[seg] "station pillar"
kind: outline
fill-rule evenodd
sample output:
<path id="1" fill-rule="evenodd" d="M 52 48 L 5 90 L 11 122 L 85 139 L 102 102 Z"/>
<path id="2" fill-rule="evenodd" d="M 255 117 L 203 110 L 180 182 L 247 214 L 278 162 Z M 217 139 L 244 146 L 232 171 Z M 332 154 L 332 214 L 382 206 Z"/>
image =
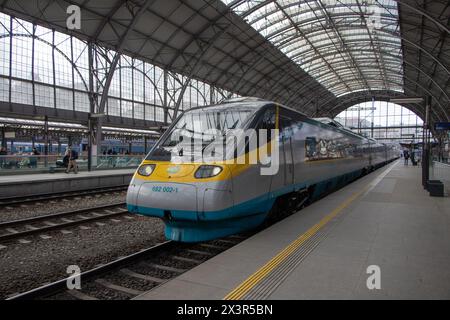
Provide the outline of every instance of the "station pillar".
<path id="1" fill-rule="evenodd" d="M 7 147 L 7 141 L 5 135 L 5 128 L 2 128 L 1 133 L 1 147 L 6 149 Z"/>
<path id="2" fill-rule="evenodd" d="M 430 116 L 431 103 L 432 101 L 431 96 L 428 96 L 425 100 L 426 105 L 425 106 L 425 120 L 423 124 L 423 129 L 422 152 L 422 184 L 424 189 L 428 189 L 429 172 L 430 160 L 430 152 L 429 137 L 431 125 Z"/>
<path id="3" fill-rule="evenodd" d="M 101 155 L 102 128 L 102 122 L 100 117 L 89 117 L 89 128 L 88 151 L 88 171 L 90 171 L 97 166 L 98 162 L 98 156 Z"/>

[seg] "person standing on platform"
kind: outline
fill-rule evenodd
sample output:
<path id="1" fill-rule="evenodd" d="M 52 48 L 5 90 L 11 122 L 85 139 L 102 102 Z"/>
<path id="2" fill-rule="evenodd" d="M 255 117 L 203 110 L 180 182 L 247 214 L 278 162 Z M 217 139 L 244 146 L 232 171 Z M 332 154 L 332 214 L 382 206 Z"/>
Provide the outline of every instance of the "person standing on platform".
<path id="1" fill-rule="evenodd" d="M 7 156 L 7 152 L 6 148 L 2 147 L 0 150 L 0 168 L 2 168 L 6 163 L 6 157 L 2 157 L 5 156 Z"/>
<path id="2" fill-rule="evenodd" d="M 409 153 L 409 152 L 406 148 L 403 152 L 404 161 L 404 165 L 408 165 Z"/>
<path id="3" fill-rule="evenodd" d="M 40 157 L 40 152 L 34 147 L 32 150 L 32 155 L 30 157 L 30 167 L 33 168 L 37 168 L 38 158 L 39 155 Z"/>
<path id="4" fill-rule="evenodd" d="M 69 148 L 69 162 L 68 167 L 66 173 L 70 173 L 71 169 L 73 168 L 75 174 L 79 173 L 78 172 L 78 169 L 76 161 L 78 158 L 78 153 L 70 147 Z"/>

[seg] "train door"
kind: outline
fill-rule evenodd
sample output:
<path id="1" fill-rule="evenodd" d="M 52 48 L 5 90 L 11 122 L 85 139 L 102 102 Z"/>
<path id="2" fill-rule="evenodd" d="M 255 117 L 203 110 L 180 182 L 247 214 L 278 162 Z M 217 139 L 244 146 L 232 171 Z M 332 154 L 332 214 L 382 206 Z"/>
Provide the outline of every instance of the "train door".
<path id="1" fill-rule="evenodd" d="M 293 120 L 289 117 L 280 113 L 279 123 L 280 127 L 280 144 L 282 155 L 280 155 L 281 160 L 283 160 L 281 169 L 284 171 L 282 172 L 283 178 L 283 184 L 285 186 L 294 184 L 294 179 L 295 175 L 294 170 L 294 154 L 293 147 L 294 131 L 293 127 L 295 124 Z"/>

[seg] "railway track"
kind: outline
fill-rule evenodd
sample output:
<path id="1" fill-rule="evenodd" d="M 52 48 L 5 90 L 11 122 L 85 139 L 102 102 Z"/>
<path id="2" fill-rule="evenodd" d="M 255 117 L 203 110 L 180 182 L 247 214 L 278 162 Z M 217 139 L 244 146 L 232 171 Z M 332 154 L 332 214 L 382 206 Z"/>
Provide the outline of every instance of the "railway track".
<path id="1" fill-rule="evenodd" d="M 119 192 L 127 190 L 128 184 L 123 186 L 109 187 L 92 189 L 79 191 L 43 194 L 32 196 L 21 197 L 5 198 L 0 198 L 0 207 L 14 206 L 45 201 L 58 200 L 78 197 L 89 196 L 99 194 Z"/>
<path id="2" fill-rule="evenodd" d="M 67 289 L 67 282 L 69 278 L 62 279 L 35 289 L 13 296 L 6 300 L 14 300 L 46 299 L 55 300 L 92 300 L 103 299 L 114 300 L 131 299 L 164 283 L 189 270 L 246 239 L 249 235 L 238 235 L 202 243 L 189 244 L 167 241 L 89 270 L 80 274 L 81 284 L 81 290 L 75 289 L 71 290 Z"/>
<path id="3" fill-rule="evenodd" d="M 9 241 L 15 239 L 20 239 L 28 236 L 45 233 L 49 231 L 60 230 L 82 224 L 115 217 L 115 216 L 122 215 L 128 212 L 125 206 L 125 202 L 119 202 L 117 203 L 81 209 L 49 214 L 23 219 L 4 222 L 0 223 L 0 242 Z"/>

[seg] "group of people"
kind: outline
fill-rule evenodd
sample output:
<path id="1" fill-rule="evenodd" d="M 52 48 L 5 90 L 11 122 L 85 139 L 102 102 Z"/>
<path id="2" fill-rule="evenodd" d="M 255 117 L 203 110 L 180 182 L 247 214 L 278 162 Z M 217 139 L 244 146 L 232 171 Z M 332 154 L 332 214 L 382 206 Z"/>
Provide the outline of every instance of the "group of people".
<path id="1" fill-rule="evenodd" d="M 70 147 L 69 146 L 66 150 L 63 160 L 63 163 L 66 168 L 67 168 L 65 172 L 68 174 L 73 168 L 74 174 L 76 174 L 78 173 L 78 166 L 76 161 L 78 158 L 78 152 Z"/>
<path id="2" fill-rule="evenodd" d="M 105 155 L 118 155 L 117 151 L 112 149 L 107 150 L 109 151 L 104 150 L 102 154 Z M 130 155 L 130 153 L 127 149 L 124 153 L 124 155 Z"/>
<path id="3" fill-rule="evenodd" d="M 4 168 L 18 168 L 23 167 L 36 168 L 38 163 L 38 156 L 42 154 L 36 149 L 38 148 L 33 147 L 31 153 L 20 154 L 21 160 L 18 160 L 14 158 L 10 158 L 0 157 L 0 167 Z M 8 156 L 8 150 L 3 146 L 0 150 L 0 156 Z"/>
<path id="4" fill-rule="evenodd" d="M 411 158 L 411 162 L 413 166 L 416 166 L 418 162 L 417 161 L 416 159 L 414 150 L 411 151 L 407 149 L 404 149 L 403 151 L 404 165 L 408 165 L 409 158 L 410 160 Z"/>

